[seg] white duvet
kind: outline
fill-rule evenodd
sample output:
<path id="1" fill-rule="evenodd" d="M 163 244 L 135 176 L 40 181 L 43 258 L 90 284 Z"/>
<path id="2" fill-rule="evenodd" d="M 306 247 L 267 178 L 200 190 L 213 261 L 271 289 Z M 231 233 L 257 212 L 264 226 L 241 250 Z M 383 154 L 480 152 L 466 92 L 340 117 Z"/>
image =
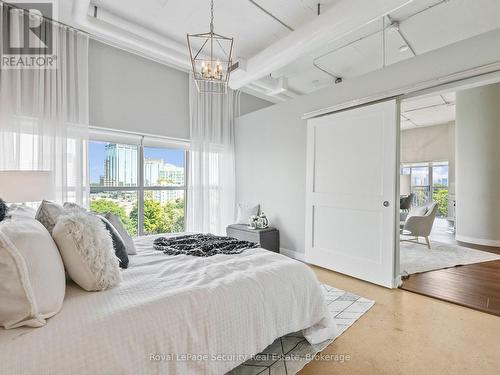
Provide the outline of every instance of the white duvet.
<path id="1" fill-rule="evenodd" d="M 303 329 L 307 339 L 314 343 L 335 337 L 336 329 L 328 314 L 320 287 L 313 272 L 305 265 L 290 258 L 261 249 L 247 250 L 238 255 L 221 255 L 205 258 L 186 256 L 169 256 L 152 249 L 153 236 L 136 239 L 138 254 L 130 257 L 129 269 L 122 271 L 122 282 L 116 289 L 100 292 L 87 292 L 73 284 L 68 285 L 63 307 L 60 313 L 49 319 L 47 325 L 41 328 L 0 329 L 0 374 L 107 374 L 223 374 L 261 351 L 278 337 Z"/>

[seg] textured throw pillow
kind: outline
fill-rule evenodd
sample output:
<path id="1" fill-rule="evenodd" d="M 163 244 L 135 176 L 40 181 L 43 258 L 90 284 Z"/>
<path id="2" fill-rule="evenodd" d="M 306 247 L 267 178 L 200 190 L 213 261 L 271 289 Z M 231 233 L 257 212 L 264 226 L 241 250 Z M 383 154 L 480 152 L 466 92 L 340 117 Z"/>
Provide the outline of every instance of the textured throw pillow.
<path id="1" fill-rule="evenodd" d="M 58 217 L 65 212 L 65 209 L 60 205 L 56 203 L 43 200 L 36 213 L 35 218 L 46 227 L 50 234 L 51 233 L 56 223 Z"/>
<path id="2" fill-rule="evenodd" d="M 136 249 L 135 244 L 133 240 L 124 227 L 119 217 L 111 213 L 107 213 L 103 216 L 113 225 L 113 227 L 117 230 L 121 237 L 125 245 L 126 250 L 128 255 L 136 255 Z"/>
<path id="3" fill-rule="evenodd" d="M 129 261 L 126 249 L 126 246 L 120 234 L 111 222 L 104 217 L 88 211 L 86 209 L 75 203 L 69 202 L 65 202 L 63 206 L 65 210 L 70 210 L 88 213 L 88 214 L 97 216 L 102 220 L 111 236 L 115 253 L 119 260 L 119 264 L 121 268 L 127 268 Z"/>
<path id="4" fill-rule="evenodd" d="M 110 222 L 103 216 L 96 215 L 101 219 L 105 225 L 106 229 L 111 236 L 113 244 L 113 248 L 115 253 L 119 260 L 119 266 L 124 269 L 128 268 L 129 260 L 128 256 L 124 242 L 120 234 Z"/>
<path id="5" fill-rule="evenodd" d="M 44 226 L 35 219 L 23 217 L 13 217 L 0 222 L 0 325 L 8 329 L 21 326 L 40 327 L 46 324 L 46 319 L 54 315 L 61 309 L 65 293 L 65 276 L 63 263 L 55 243 Z"/>
<path id="6" fill-rule="evenodd" d="M 108 289 L 120 284 L 120 274 L 118 260 L 115 256 L 112 240 L 101 219 L 96 216 L 84 212 L 71 210 L 59 217 L 53 231 L 52 235 L 59 249 L 66 269 L 71 279 L 84 289 L 88 291 L 95 291 Z"/>
<path id="7" fill-rule="evenodd" d="M 256 216 L 259 214 L 260 206 L 259 204 L 255 206 L 252 207 L 243 205 L 242 204 L 238 204 L 238 212 L 237 217 L 236 224 L 249 224 L 249 218 L 252 216 Z"/>

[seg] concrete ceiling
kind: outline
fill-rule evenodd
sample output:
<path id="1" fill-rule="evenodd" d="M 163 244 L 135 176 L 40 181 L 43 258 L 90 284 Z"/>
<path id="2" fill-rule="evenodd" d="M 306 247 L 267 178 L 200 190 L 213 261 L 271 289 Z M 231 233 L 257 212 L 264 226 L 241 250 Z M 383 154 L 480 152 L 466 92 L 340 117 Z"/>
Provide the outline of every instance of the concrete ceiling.
<path id="1" fill-rule="evenodd" d="M 401 129 L 403 130 L 443 124 L 451 122 L 455 120 L 455 113 L 456 109 L 455 102 L 455 93 L 448 93 L 439 95 L 422 97 L 413 99 L 406 100 L 401 103 Z"/>
<path id="2" fill-rule="evenodd" d="M 289 87 L 304 94 L 332 84 L 334 80 L 332 75 L 346 79 L 364 74 L 398 62 L 442 47 L 492 30 L 500 27 L 500 0 L 416 0 L 411 3 L 390 14 L 385 19 L 386 26 L 392 22 L 399 22 L 399 32 L 390 28 L 386 28 L 384 48 L 382 21 L 366 25 L 343 40 L 334 43 L 298 60 L 271 74 L 276 77 L 289 76 Z M 325 73 L 314 67 L 314 62 L 330 74 Z M 400 50 L 401 47 L 407 45 L 412 48 Z"/>
<path id="3" fill-rule="evenodd" d="M 233 37 L 235 41 L 235 54 L 241 58 L 248 58 L 290 33 L 290 30 L 267 14 L 255 4 L 262 6 L 265 10 L 279 18 L 284 24 L 294 29 L 315 18 L 317 13 L 317 0 L 257 0 L 253 2 L 246 0 L 214 0 L 214 15 L 215 31 L 220 34 Z M 185 44 L 187 33 L 200 33 L 209 31 L 210 0 L 143 0 L 139 2 L 135 0 L 91 0 L 92 4 L 131 22 L 144 26 L 153 31 L 178 42 Z M 338 0 L 321 0 L 323 9 L 327 9 Z"/>
<path id="4" fill-rule="evenodd" d="M 280 101 L 334 84 L 337 77 L 347 80 L 436 49 L 492 30 L 500 27 L 500 0 L 405 0 L 402 7 L 395 6 L 388 16 L 352 27 L 350 31 L 315 49 L 294 57 L 290 53 L 290 60 L 278 68 L 258 72 L 260 76 L 242 87 L 271 100 Z M 208 32 L 210 0 L 95 0 L 72 0 L 60 2 L 60 7 L 74 9 L 61 14 L 74 13 L 62 21 L 88 30 L 101 38 L 137 51 L 144 55 L 187 71 L 189 67 L 186 43 L 186 33 Z M 356 13 L 363 13 L 376 0 L 215 0 L 215 31 L 221 34 L 234 37 L 235 58 L 244 63 L 286 39 L 292 44 L 296 33 L 324 17 L 335 15 L 340 28 L 345 14 L 346 19 L 353 14 L 353 3 L 367 5 L 355 8 Z M 395 0 L 377 0 L 377 4 L 397 4 Z M 75 16 L 75 9 L 82 9 L 86 14 Z M 321 16 L 317 15 L 317 2 L 321 2 Z M 98 10 L 94 22 L 92 15 L 94 5 Z M 321 31 L 311 32 L 311 38 L 316 37 Z M 297 46 L 298 51 L 305 50 L 303 44 Z M 391 23 L 400 27 L 390 27 Z M 238 79 L 235 71 L 233 78 Z"/>

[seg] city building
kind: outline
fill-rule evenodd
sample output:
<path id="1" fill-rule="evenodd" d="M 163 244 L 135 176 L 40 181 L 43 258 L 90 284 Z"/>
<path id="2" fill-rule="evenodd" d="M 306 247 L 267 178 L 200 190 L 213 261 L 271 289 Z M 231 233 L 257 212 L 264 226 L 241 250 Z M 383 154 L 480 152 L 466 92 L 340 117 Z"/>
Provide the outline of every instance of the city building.
<path id="1" fill-rule="evenodd" d="M 138 151 L 137 146 L 131 145 L 117 144 L 111 143 L 105 145 L 104 176 L 103 180 L 104 186 L 114 187 L 115 186 L 137 186 L 137 157 Z"/>

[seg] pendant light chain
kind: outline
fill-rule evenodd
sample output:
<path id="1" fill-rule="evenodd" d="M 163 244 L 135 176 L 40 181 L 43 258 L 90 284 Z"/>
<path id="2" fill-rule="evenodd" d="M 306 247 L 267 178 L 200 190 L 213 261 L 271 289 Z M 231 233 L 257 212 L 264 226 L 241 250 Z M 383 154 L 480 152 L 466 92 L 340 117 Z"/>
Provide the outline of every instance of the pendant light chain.
<path id="1" fill-rule="evenodd" d="M 214 2 L 215 1 L 211 0 L 211 13 L 210 30 L 212 34 L 214 31 Z"/>

